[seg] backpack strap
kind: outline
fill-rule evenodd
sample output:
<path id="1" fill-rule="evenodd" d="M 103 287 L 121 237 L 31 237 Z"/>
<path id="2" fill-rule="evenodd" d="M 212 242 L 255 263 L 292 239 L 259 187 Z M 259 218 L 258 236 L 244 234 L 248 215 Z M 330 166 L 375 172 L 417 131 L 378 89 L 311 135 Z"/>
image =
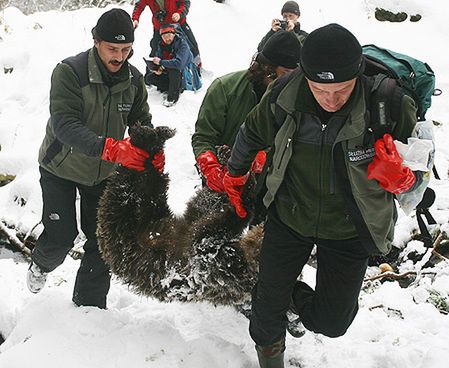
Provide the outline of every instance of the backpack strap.
<path id="1" fill-rule="evenodd" d="M 368 130 L 373 134 L 375 140 L 379 139 L 386 133 L 390 133 L 396 123 L 400 118 L 402 99 L 405 94 L 403 90 L 397 83 L 396 79 L 390 78 L 383 74 L 379 74 L 373 77 L 369 77 L 365 76 L 364 80 L 365 86 L 365 98 L 366 106 L 369 106 L 370 117 Z M 441 179 L 435 165 L 431 169 L 437 181 Z M 422 120 L 418 116 L 418 121 Z"/>
<path id="2" fill-rule="evenodd" d="M 69 65 L 78 77 L 81 88 L 89 84 L 88 60 L 89 49 L 75 56 L 72 56 L 63 60 L 62 59 L 62 63 Z"/>
<path id="3" fill-rule="evenodd" d="M 375 140 L 379 139 L 386 133 L 390 133 L 393 129 L 400 117 L 401 105 L 404 94 L 403 90 L 398 86 L 396 80 L 383 74 L 379 74 L 373 77 L 365 77 L 365 94 L 366 104 L 369 108 L 370 117 L 369 122 L 369 130 L 373 133 Z"/>
<path id="4" fill-rule="evenodd" d="M 370 92 L 365 94 L 367 101 L 367 106 L 370 106 L 370 111 L 369 130 L 371 130 L 375 140 L 379 139 L 386 133 L 390 133 L 400 117 L 402 99 L 405 93 L 397 84 L 395 79 L 390 78 L 382 74 L 376 76 L 366 78 L 366 91 Z M 425 217 L 429 225 L 437 223 L 430 213 L 429 208 L 433 203 L 435 199 L 435 193 L 431 188 L 427 187 L 424 193 L 423 199 L 416 207 L 416 216 L 422 240 L 426 248 L 433 247 L 433 242 L 432 237 L 422 217 Z M 436 178 L 440 179 L 434 165 L 432 170 Z"/>
<path id="5" fill-rule="evenodd" d="M 431 214 L 429 208 L 433 205 L 436 196 L 434 191 L 431 188 L 427 187 L 424 192 L 423 197 L 420 203 L 416 207 L 416 215 L 421 236 L 421 240 L 427 248 L 433 248 L 433 239 L 423 219 L 425 217 L 429 225 L 433 225 L 437 224 L 437 223 Z"/>

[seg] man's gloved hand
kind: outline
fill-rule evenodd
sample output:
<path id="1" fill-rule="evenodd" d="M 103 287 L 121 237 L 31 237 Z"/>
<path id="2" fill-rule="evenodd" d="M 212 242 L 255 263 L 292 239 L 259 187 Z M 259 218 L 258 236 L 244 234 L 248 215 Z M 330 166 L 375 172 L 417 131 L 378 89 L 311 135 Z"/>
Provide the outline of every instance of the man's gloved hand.
<path id="1" fill-rule="evenodd" d="M 376 153 L 372 162 L 368 166 L 368 179 L 376 179 L 381 187 L 394 194 L 399 194 L 404 192 L 411 188 L 416 179 L 413 171 L 409 168 L 402 165 L 403 160 L 400 156 L 390 134 L 385 134 L 382 139 L 377 140 L 374 145 Z"/>
<path id="2" fill-rule="evenodd" d="M 144 170 L 144 162 L 150 156 L 147 152 L 131 144 L 129 137 L 123 140 L 116 140 L 112 138 L 106 138 L 102 154 L 101 159 L 105 161 L 114 162 L 121 164 L 121 165 L 133 170 L 142 171 Z"/>
<path id="3" fill-rule="evenodd" d="M 226 192 L 232 205 L 235 207 L 236 213 L 240 218 L 244 218 L 247 216 L 247 212 L 242 204 L 242 200 L 241 196 L 243 191 L 244 186 L 248 178 L 249 173 L 243 176 L 232 176 L 228 171 L 224 176 L 223 181 L 224 189 Z"/>
<path id="4" fill-rule="evenodd" d="M 262 171 L 266 161 L 266 156 L 267 156 L 265 151 L 259 151 L 255 157 L 255 160 L 254 158 L 250 171 L 256 174 L 260 174 Z"/>
<path id="5" fill-rule="evenodd" d="M 151 163 L 156 170 L 161 173 L 163 173 L 165 164 L 165 154 L 163 150 L 161 150 L 155 154 Z"/>
<path id="6" fill-rule="evenodd" d="M 222 167 L 217 158 L 211 151 L 207 151 L 200 154 L 197 158 L 197 163 L 200 170 L 206 181 L 207 186 L 211 189 L 217 192 L 224 192 L 223 178 L 227 169 Z"/>

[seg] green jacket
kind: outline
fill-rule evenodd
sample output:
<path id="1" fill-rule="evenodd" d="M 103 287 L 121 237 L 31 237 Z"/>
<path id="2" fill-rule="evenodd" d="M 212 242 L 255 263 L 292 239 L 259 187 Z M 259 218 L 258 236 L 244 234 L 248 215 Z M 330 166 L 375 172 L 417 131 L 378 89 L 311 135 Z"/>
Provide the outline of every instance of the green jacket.
<path id="1" fill-rule="evenodd" d="M 215 146 L 226 145 L 232 147 L 240 127 L 249 111 L 257 104 L 258 100 L 252 84 L 247 78 L 247 70 L 243 70 L 225 75 L 214 80 L 208 89 L 201 105 L 195 127 L 195 132 L 192 137 L 192 145 L 195 157 L 196 158 L 202 153 L 208 151 L 215 153 Z"/>
<path id="2" fill-rule="evenodd" d="M 228 166 L 231 173 L 239 175 L 246 171 L 253 156 L 259 149 L 274 145 L 275 151 L 266 181 L 267 191 L 264 201 L 267 207 L 274 203 L 280 219 L 292 229 L 304 236 L 336 240 L 348 239 L 359 236 L 370 253 L 386 253 L 390 250 L 397 215 L 393 195 L 380 187 L 376 181 L 367 179 L 367 167 L 374 155 L 374 138 L 367 136 L 369 115 L 365 105 L 365 90 L 363 82 L 359 79 L 349 101 L 340 111 L 330 115 L 327 124 L 323 124 L 319 109 L 301 72 L 297 72 L 292 75 L 277 97 L 273 97 L 273 88 L 269 89 L 257 107 L 249 114 L 241 131 L 242 138 L 238 137 Z M 412 98 L 403 96 L 401 118 L 396 124 L 392 132 L 394 138 L 406 142 L 416 123 L 415 107 Z M 275 123 L 276 105 L 285 112 L 284 121 L 280 126 Z"/>
<path id="3" fill-rule="evenodd" d="M 147 100 L 147 93 L 142 76 L 137 69 L 126 62 L 110 83 L 104 84 L 100 62 L 93 48 L 73 57 L 68 58 L 56 66 L 52 74 L 50 96 L 50 117 L 47 124 L 46 133 L 39 152 L 39 164 L 46 170 L 59 177 L 89 186 L 96 185 L 108 177 L 113 173 L 115 165 L 100 159 L 106 137 L 111 137 L 115 139 L 123 139 L 127 127 L 139 121 L 143 124 L 151 124 L 151 117 Z"/>

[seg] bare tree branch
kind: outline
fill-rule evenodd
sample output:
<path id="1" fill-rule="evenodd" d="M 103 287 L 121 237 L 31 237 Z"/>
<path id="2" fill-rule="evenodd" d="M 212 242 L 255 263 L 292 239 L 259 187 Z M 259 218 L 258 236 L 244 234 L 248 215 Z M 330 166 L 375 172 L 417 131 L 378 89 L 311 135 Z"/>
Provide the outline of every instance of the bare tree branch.
<path id="1" fill-rule="evenodd" d="M 5 225 L 1 220 L 0 223 L 0 233 L 4 235 L 9 241 L 9 242 L 15 246 L 20 249 L 20 251 L 28 256 L 31 256 L 31 252 L 29 248 L 25 246 L 22 242 L 16 235 L 14 231 L 15 230 L 10 229 L 7 227 Z"/>

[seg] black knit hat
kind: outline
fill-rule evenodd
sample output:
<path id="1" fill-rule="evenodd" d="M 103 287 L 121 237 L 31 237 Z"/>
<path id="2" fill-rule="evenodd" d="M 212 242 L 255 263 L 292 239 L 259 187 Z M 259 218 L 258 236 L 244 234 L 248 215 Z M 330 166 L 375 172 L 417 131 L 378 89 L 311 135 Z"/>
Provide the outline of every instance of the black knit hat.
<path id="1" fill-rule="evenodd" d="M 290 32 L 282 30 L 278 30 L 275 34 L 271 36 L 265 44 L 261 52 L 257 55 L 256 60 L 258 63 L 277 66 L 281 66 L 286 68 L 293 69 L 297 67 L 300 61 L 301 45 L 294 32 Z"/>
<path id="2" fill-rule="evenodd" d="M 121 9 L 115 8 L 102 14 L 98 20 L 97 25 L 92 30 L 92 35 L 96 40 L 114 43 L 130 43 L 134 42 L 134 27 L 131 18 L 127 12 Z"/>
<path id="3" fill-rule="evenodd" d="M 283 6 L 281 11 L 281 15 L 285 13 L 291 13 L 295 14 L 299 16 L 300 15 L 300 11 L 299 6 L 295 1 L 287 1 Z"/>
<path id="4" fill-rule="evenodd" d="M 361 45 L 353 34 L 345 28 L 337 24 L 330 24 L 312 31 L 304 42 L 301 53 L 301 66 L 307 78 L 312 81 L 320 83 L 337 83 L 351 80 L 361 74 L 364 68 Z"/>

